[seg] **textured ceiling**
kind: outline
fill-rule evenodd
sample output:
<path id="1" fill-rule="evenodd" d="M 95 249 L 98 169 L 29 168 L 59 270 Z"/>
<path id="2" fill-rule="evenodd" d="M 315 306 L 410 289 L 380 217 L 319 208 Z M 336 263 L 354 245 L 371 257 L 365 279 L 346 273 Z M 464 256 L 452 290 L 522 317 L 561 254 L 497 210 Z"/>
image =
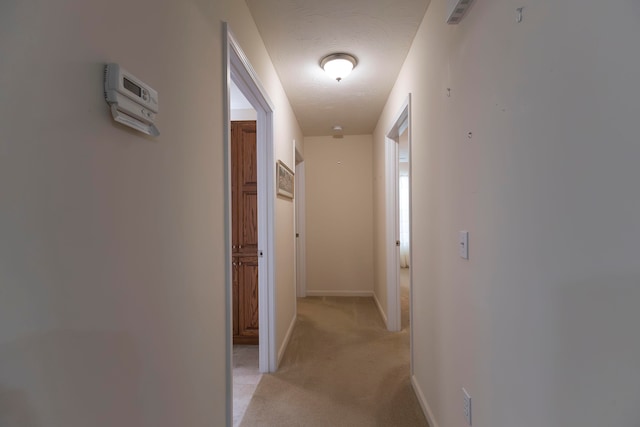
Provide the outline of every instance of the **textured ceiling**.
<path id="1" fill-rule="evenodd" d="M 341 125 L 345 135 L 371 134 L 426 10 L 429 0 L 246 0 L 305 136 L 331 135 L 333 126 Z M 319 66 L 320 59 L 329 53 L 346 52 L 358 57 L 358 65 L 349 76 L 339 82 L 328 77 Z"/>

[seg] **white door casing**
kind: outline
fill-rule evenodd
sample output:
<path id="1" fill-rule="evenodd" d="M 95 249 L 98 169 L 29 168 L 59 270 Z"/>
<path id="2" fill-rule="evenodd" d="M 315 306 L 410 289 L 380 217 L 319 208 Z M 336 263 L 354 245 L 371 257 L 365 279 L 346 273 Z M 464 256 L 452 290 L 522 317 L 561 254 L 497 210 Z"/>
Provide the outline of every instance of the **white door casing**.
<path id="1" fill-rule="evenodd" d="M 411 192 L 412 145 L 411 122 L 411 94 L 409 94 L 404 102 L 386 135 L 385 148 L 386 229 L 387 310 L 387 330 L 392 331 L 401 331 L 400 270 L 400 248 L 397 243 L 399 239 L 398 183 L 399 171 L 398 144 L 400 135 L 407 131 L 408 147 L 409 179 L 409 187 Z M 410 324 L 413 324 L 413 268 L 410 268 Z M 413 328 L 410 328 L 411 372 L 413 374 Z M 410 247 L 410 260 L 409 265 L 413 267 L 413 252 L 411 248 L 414 238 L 410 235 L 409 243 Z M 410 234 L 412 229 L 411 200 L 411 194 L 409 194 L 409 224 Z"/>
<path id="2" fill-rule="evenodd" d="M 230 137 L 230 84 L 232 80 L 257 112 L 257 137 L 258 217 L 258 238 L 259 338 L 259 372 L 274 372 L 277 368 L 277 355 L 275 345 L 275 227 L 275 172 L 273 134 L 273 105 L 259 80 L 255 71 L 230 30 L 228 24 L 224 22 L 226 72 L 224 76 L 224 120 L 226 128 L 224 134 L 225 158 L 225 208 L 226 216 L 225 239 L 225 256 L 226 310 L 225 317 L 227 322 L 226 351 L 226 393 L 227 404 L 226 425 L 230 427 L 233 421 L 232 392 L 232 354 L 233 346 L 232 339 L 233 321 L 232 317 L 231 220 L 231 160 Z"/>

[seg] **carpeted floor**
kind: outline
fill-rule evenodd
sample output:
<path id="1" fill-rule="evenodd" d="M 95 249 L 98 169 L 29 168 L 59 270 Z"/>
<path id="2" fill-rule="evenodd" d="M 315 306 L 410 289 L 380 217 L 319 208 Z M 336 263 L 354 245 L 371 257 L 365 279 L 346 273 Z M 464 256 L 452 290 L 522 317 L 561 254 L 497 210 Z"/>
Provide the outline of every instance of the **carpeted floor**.
<path id="1" fill-rule="evenodd" d="M 408 327 L 397 333 L 387 332 L 372 298 L 309 297 L 298 301 L 298 321 L 278 373 L 263 376 L 241 423 L 242 427 L 310 427 L 369 426 L 410 427 L 428 426 L 410 383 L 409 374 L 409 342 Z"/>
<path id="2" fill-rule="evenodd" d="M 233 345 L 233 427 L 238 427 L 262 376 L 259 370 L 259 349 L 257 345 Z"/>

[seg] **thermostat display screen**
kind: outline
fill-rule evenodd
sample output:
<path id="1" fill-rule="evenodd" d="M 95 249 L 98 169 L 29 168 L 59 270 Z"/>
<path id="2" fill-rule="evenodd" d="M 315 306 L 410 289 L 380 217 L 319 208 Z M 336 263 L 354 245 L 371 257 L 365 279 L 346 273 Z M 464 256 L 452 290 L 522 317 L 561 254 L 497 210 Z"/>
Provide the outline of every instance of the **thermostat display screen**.
<path id="1" fill-rule="evenodd" d="M 125 88 L 130 91 L 137 95 L 139 97 L 141 97 L 141 87 L 140 87 L 126 78 L 124 76 L 123 78 L 123 82 L 124 88 Z"/>

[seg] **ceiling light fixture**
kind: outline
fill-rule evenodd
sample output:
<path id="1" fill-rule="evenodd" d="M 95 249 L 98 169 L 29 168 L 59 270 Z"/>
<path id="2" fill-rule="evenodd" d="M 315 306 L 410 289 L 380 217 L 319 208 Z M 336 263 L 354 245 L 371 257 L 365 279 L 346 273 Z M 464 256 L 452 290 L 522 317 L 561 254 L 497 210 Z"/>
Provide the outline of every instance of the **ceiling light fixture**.
<path id="1" fill-rule="evenodd" d="M 357 59 L 352 55 L 344 53 L 336 53 L 323 57 L 320 63 L 321 68 L 329 75 L 339 82 L 350 73 L 357 64 Z"/>

